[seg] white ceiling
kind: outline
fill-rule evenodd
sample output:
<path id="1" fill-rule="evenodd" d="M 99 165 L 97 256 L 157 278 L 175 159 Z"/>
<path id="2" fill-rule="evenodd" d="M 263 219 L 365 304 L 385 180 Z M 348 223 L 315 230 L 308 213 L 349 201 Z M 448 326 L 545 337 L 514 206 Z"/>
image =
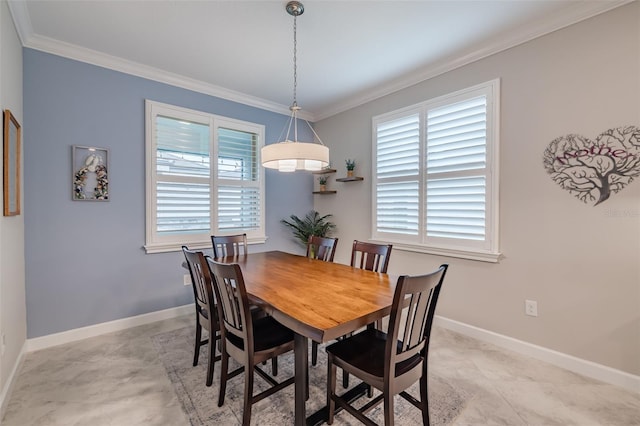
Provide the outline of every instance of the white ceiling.
<path id="1" fill-rule="evenodd" d="M 280 112 L 287 112 L 293 96 L 293 18 L 284 11 L 287 1 L 145 0 L 83 0 L 9 0 L 9 5 L 24 46 L 99 65 Z M 627 3 L 627 0 L 533 0 L 353 1 L 303 0 L 305 11 L 298 19 L 298 102 L 305 112 L 301 115 L 312 120 L 321 119 L 464 64 Z"/>

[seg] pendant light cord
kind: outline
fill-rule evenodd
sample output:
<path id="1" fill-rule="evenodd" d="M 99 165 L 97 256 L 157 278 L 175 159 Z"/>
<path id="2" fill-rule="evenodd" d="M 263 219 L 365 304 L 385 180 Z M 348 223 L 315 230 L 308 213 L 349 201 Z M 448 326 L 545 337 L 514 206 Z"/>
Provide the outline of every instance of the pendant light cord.
<path id="1" fill-rule="evenodd" d="M 288 125 L 285 139 L 287 139 L 290 133 L 293 124 L 294 136 L 294 142 L 298 142 L 298 112 L 301 108 L 297 105 L 297 17 L 304 12 L 303 5 L 293 1 L 287 5 L 287 12 L 293 16 L 293 102 L 290 108 L 292 112 Z M 310 129 L 321 145 L 325 145 L 322 140 L 308 121 L 305 120 Z M 288 8 L 291 4 L 292 8 Z"/>
<path id="2" fill-rule="evenodd" d="M 293 106 L 297 108 L 297 16 L 294 14 L 293 27 L 293 72 L 293 102 Z"/>
<path id="3" fill-rule="evenodd" d="M 294 14 L 293 25 L 293 72 L 293 103 L 291 108 L 292 112 L 292 116 L 294 127 L 294 140 L 297 141 L 298 140 L 297 123 L 297 114 L 298 110 L 297 99 L 297 14 Z"/>

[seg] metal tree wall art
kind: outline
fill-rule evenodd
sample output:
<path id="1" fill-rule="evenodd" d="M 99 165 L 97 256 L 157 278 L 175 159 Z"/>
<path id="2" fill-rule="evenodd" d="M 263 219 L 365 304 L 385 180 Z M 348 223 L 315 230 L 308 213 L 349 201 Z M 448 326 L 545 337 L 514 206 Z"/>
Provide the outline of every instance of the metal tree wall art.
<path id="1" fill-rule="evenodd" d="M 580 135 L 572 134 L 562 136 L 552 141 L 544 152 L 544 167 L 551 176 L 553 181 L 585 203 L 591 203 L 595 206 L 607 200 L 612 194 L 620 191 L 640 175 L 640 128 L 633 126 L 627 126 L 607 130 L 597 137 L 595 141 Z"/>

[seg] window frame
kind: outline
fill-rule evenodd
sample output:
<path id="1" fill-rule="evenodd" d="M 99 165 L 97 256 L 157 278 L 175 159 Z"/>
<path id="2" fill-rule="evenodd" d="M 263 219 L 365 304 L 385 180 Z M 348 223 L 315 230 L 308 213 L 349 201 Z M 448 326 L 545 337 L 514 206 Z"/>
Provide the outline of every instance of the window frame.
<path id="1" fill-rule="evenodd" d="M 249 244 L 264 243 L 266 239 L 265 218 L 265 177 L 264 170 L 260 165 L 260 150 L 264 144 L 265 126 L 258 124 L 217 115 L 145 99 L 145 197 L 146 201 L 145 210 L 146 223 L 145 242 L 144 248 L 148 254 L 181 250 L 182 245 L 188 245 L 191 249 L 211 248 L 211 236 L 226 233 L 218 229 L 218 189 L 221 185 L 258 188 L 260 196 L 259 206 L 260 212 L 258 229 L 237 231 L 233 233 L 246 233 Z M 155 119 L 158 115 L 207 125 L 209 129 L 209 139 L 210 171 L 208 180 L 210 199 L 209 209 L 210 229 L 205 233 L 178 233 L 171 235 L 159 235 L 157 231 L 157 167 Z M 258 139 L 256 150 L 256 158 L 257 170 L 256 181 L 242 181 L 218 178 L 217 172 L 218 160 L 218 128 L 223 128 L 256 134 Z M 183 178 L 178 176 L 172 179 L 192 182 L 203 178 Z"/>
<path id="2" fill-rule="evenodd" d="M 394 244 L 395 249 L 474 260 L 496 263 L 501 255 L 499 248 L 499 177 L 500 79 L 490 81 L 424 101 L 413 105 L 372 117 L 372 203 L 371 241 Z M 429 110 L 471 99 L 482 95 L 486 96 L 486 165 L 481 174 L 486 176 L 485 203 L 485 240 L 481 241 L 435 237 L 428 237 L 426 228 L 427 142 L 427 115 Z M 378 125 L 418 113 L 419 127 L 419 167 L 417 176 L 418 182 L 418 235 L 407 235 L 396 233 L 378 231 L 377 191 L 379 186 L 377 148 Z M 409 182 L 408 178 L 396 178 L 398 182 Z M 381 183 L 389 182 L 394 178 L 388 178 Z"/>

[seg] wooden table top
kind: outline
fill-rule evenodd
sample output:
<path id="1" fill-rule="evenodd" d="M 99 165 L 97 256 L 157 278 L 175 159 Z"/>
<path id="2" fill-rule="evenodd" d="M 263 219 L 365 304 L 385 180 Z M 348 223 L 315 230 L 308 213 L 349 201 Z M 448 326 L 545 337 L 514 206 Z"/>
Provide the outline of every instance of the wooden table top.
<path id="1" fill-rule="evenodd" d="M 246 256 L 214 259 L 226 263 L 238 263 L 242 270 L 247 291 L 253 302 L 261 306 L 277 320 L 294 331 L 318 342 L 326 342 L 353 331 L 389 314 L 397 279 L 386 274 L 368 271 L 341 264 L 316 260 L 283 252 L 274 251 L 259 253 L 251 253 Z"/>

